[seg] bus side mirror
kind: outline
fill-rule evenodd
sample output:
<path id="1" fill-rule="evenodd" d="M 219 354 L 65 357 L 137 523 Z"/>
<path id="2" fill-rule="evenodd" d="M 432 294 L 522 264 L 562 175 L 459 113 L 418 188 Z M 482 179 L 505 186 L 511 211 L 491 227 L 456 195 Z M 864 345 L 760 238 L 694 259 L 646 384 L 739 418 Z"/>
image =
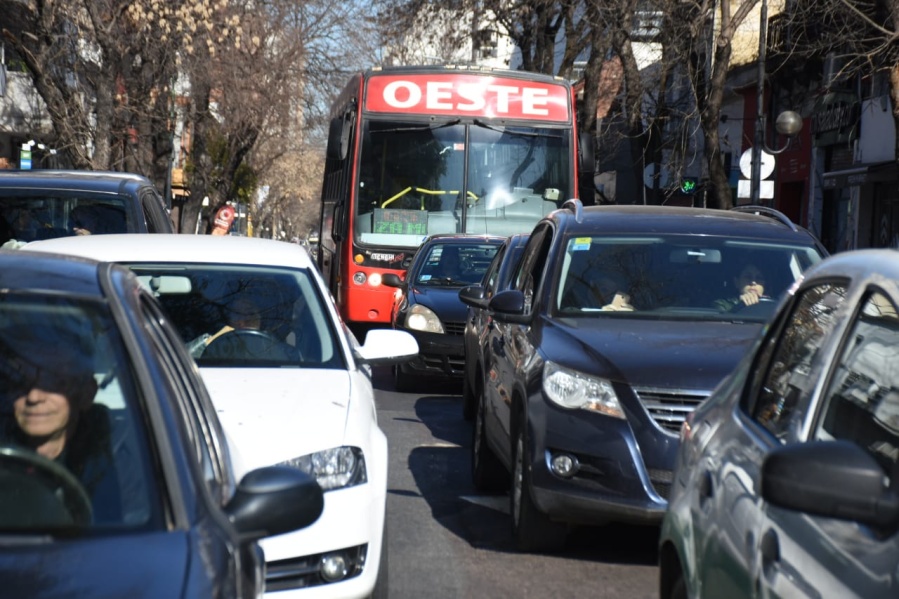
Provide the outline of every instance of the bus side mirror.
<path id="1" fill-rule="evenodd" d="M 339 201 L 334 204 L 334 210 L 332 220 L 332 226 L 331 235 L 332 239 L 339 242 L 344 240 L 347 224 L 345 205 L 344 201 Z"/>
<path id="2" fill-rule="evenodd" d="M 589 132 L 579 132 L 578 137 L 578 196 L 584 206 L 595 204 L 594 176 L 595 172 L 595 163 L 594 138 Z"/>
<path id="3" fill-rule="evenodd" d="M 326 153 L 327 159 L 340 160 L 345 160 L 348 154 L 351 135 L 353 126 L 354 114 L 350 109 L 341 116 L 333 118 L 330 122 L 328 139 Z"/>

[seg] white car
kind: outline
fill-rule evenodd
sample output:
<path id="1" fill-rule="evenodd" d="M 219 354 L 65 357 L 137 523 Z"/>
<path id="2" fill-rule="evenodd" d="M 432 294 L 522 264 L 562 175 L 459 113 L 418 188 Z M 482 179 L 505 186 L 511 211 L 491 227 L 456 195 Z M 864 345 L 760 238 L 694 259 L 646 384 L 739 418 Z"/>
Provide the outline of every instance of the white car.
<path id="1" fill-rule="evenodd" d="M 369 364 L 399 362 L 418 354 L 417 342 L 408 333 L 386 329 L 370 331 L 361 347 L 337 314 L 329 294 L 306 249 L 291 243 L 247 237 L 178 235 L 105 235 L 61 238 L 30 243 L 23 250 L 78 255 L 127 265 L 154 292 L 193 354 L 238 459 L 234 463 L 243 471 L 274 464 L 288 464 L 314 474 L 325 492 L 325 508 L 318 521 L 304 530 L 265 539 L 262 544 L 266 559 L 266 594 L 280 599 L 317 597 L 338 598 L 387 596 L 385 516 L 388 456 L 387 439 L 378 424 Z"/>

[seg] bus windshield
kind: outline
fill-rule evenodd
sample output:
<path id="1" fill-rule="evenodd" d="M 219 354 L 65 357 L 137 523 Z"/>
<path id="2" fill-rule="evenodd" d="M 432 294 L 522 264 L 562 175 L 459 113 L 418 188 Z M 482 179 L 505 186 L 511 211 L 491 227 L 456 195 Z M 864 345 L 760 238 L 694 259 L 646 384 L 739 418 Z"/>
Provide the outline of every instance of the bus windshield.
<path id="1" fill-rule="evenodd" d="M 360 173 L 355 219 L 355 240 L 362 244 L 417 248 L 425 236 L 436 233 L 471 233 L 505 235 L 530 231 L 539 219 L 571 196 L 570 129 L 524 126 L 498 126 L 477 121 L 467 125 L 456 119 L 440 123 L 388 120 L 366 121 L 362 130 Z"/>

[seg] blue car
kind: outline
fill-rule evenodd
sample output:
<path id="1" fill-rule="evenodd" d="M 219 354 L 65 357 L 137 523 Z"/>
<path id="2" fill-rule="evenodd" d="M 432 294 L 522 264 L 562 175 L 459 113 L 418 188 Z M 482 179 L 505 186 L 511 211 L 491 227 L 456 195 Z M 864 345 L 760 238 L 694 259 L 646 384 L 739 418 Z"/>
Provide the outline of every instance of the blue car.
<path id="1" fill-rule="evenodd" d="M 394 367 L 396 389 L 400 391 L 413 391 L 422 380 L 460 381 L 464 370 L 464 353 L 463 338 L 468 308 L 459 298 L 459 290 L 464 286 L 480 283 L 497 250 L 506 238 L 499 236 L 448 234 L 435 234 L 426 239 L 412 258 L 403 280 L 393 274 L 384 275 L 383 284 L 399 289 L 392 308 L 391 321 L 394 328 L 412 333 L 418 343 L 419 355 L 410 361 Z"/>
<path id="2" fill-rule="evenodd" d="M 472 473 L 475 486 L 484 490 L 509 488 L 514 542 L 522 551 L 547 551 L 563 547 L 570 527 L 616 522 L 657 526 L 665 512 L 681 427 L 684 419 L 738 363 L 774 311 L 782 294 L 824 253 L 818 240 L 780 214 L 654 206 L 583 206 L 575 199 L 541 220 L 530 235 L 508 287 L 485 300 L 484 289 L 470 288 L 460 296 L 470 306 L 486 306 L 493 320 L 487 328 L 472 446 Z"/>
<path id="3" fill-rule="evenodd" d="M 519 233 L 511 236 L 504 241 L 487 270 L 479 287 L 475 288 L 474 296 L 467 287 L 459 291 L 460 298 L 464 297 L 474 300 L 469 303 L 464 333 L 464 366 L 462 396 L 463 418 L 467 421 L 473 421 L 481 390 L 483 366 L 484 343 L 491 324 L 492 318 L 487 307 L 487 301 L 496 293 L 509 287 L 514 269 L 517 265 L 529 235 L 528 233 Z"/>
<path id="4" fill-rule="evenodd" d="M 8 597 L 256 598 L 264 591 L 264 559 L 257 540 L 308 526 L 322 514 L 323 491 L 314 478 L 294 468 L 279 466 L 251 470 L 239 482 L 233 477 L 240 456 L 229 453 L 226 438 L 196 366 L 151 292 L 126 268 L 105 263 L 18 250 L 0 252 L 0 588 Z"/>

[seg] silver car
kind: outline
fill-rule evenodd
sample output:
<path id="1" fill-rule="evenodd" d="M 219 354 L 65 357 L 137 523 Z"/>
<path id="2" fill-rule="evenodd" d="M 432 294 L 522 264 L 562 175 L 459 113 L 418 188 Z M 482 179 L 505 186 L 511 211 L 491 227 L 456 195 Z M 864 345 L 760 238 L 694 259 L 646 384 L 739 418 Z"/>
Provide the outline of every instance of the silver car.
<path id="1" fill-rule="evenodd" d="M 899 253 L 893 250 L 862 250 L 834 255 L 808 270 L 782 301 L 775 316 L 740 365 L 684 423 L 668 509 L 664 518 L 660 541 L 660 594 L 663 599 L 687 597 L 899 597 L 899 304 Z"/>

